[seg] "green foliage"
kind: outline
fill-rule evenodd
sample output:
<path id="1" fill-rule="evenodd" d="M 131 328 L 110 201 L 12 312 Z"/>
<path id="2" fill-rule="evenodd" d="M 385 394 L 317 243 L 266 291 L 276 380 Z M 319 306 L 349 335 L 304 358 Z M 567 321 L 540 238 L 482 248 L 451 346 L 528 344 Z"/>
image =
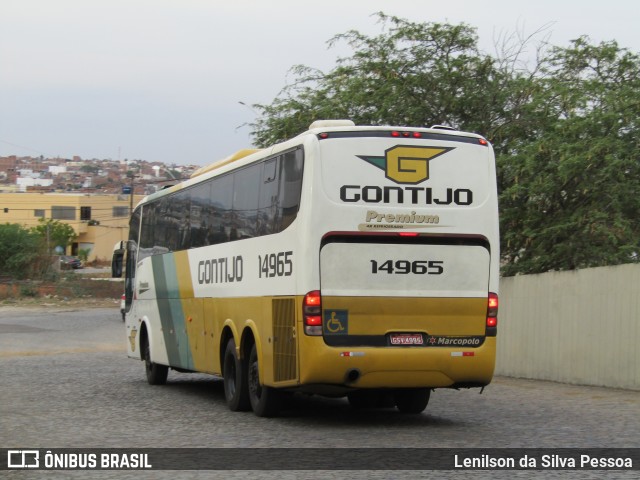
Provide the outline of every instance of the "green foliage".
<path id="1" fill-rule="evenodd" d="M 486 96 L 500 93 L 500 73 L 493 66 L 493 59 L 478 52 L 475 29 L 466 25 L 428 24 L 415 23 L 378 13 L 379 18 L 387 26 L 387 32 L 375 37 L 368 37 L 354 30 L 334 37 L 329 43 L 346 42 L 355 50 L 351 57 L 339 59 L 336 67 L 328 74 L 300 65 L 292 68 L 297 81 L 283 90 L 282 94 L 270 105 L 254 105 L 263 115 L 252 126 L 256 144 L 261 147 L 290 138 L 307 129 L 314 120 L 326 118 L 350 118 L 359 125 L 425 125 L 442 124 L 486 131 L 486 119 L 490 118 Z"/>
<path id="2" fill-rule="evenodd" d="M 39 238 L 29 230 L 24 228 L 17 224 L 8 224 L 0 225 L 0 272 L 15 278 L 24 278 L 34 273 L 34 269 L 38 266 L 41 253 Z"/>
<path id="3" fill-rule="evenodd" d="M 38 226 L 31 228 L 26 228 L 17 224 L 10 224 L 0 225 L 0 272 L 16 279 L 30 278 L 47 279 L 55 279 L 57 274 L 51 263 L 52 259 L 51 255 L 56 245 L 65 248 L 76 238 L 76 233 L 70 225 L 54 220 L 41 220 Z"/>
<path id="4" fill-rule="evenodd" d="M 626 263 L 638 260 L 640 249 L 640 172 L 638 160 L 640 137 L 638 121 L 640 117 L 640 58 L 620 48 L 613 42 L 590 46 L 586 38 L 579 38 L 568 48 L 554 48 L 541 66 L 543 77 L 537 80 L 540 87 L 538 95 L 530 106 L 533 116 L 541 119 L 538 137 L 512 143 L 513 153 L 499 158 L 502 190 L 501 200 L 504 274 L 530 273 Z"/>
<path id="5" fill-rule="evenodd" d="M 79 249 L 78 252 L 78 256 L 80 260 L 84 263 L 86 263 L 91 252 L 91 249 Z"/>
<path id="6" fill-rule="evenodd" d="M 500 198 L 503 273 L 507 275 L 571 269 L 639 261 L 640 245 L 640 175 L 638 157 L 640 142 L 640 58 L 612 42 L 591 45 L 586 37 L 578 38 L 565 48 L 538 46 L 536 64 L 524 69 L 520 61 L 530 39 L 523 39 L 519 45 L 505 46 L 500 57 L 495 58 L 479 52 L 475 30 L 464 24 L 415 23 L 378 13 L 385 30 L 379 36 L 366 36 L 354 30 L 334 37 L 329 43 L 347 42 L 353 51 L 352 56 L 338 59 L 336 67 L 326 73 L 301 65 L 292 69 L 295 79 L 270 105 L 252 105 L 262 114 L 251 127 L 256 145 L 264 147 L 297 135 L 317 119 L 348 118 L 360 125 L 401 125 L 424 126 L 443 124 L 484 134 L 492 143 L 497 155 Z"/>
<path id="7" fill-rule="evenodd" d="M 82 165 L 80 168 L 81 171 L 87 173 L 98 173 L 100 169 L 100 167 L 96 165 Z"/>
<path id="8" fill-rule="evenodd" d="M 42 241 L 47 248 L 50 254 L 56 247 L 59 246 L 65 249 L 70 245 L 77 236 L 74 229 L 68 224 L 56 220 L 40 218 L 38 226 L 32 228 L 32 230 Z"/>
<path id="9" fill-rule="evenodd" d="M 39 294 L 38 293 L 37 289 L 32 285 L 28 284 L 26 285 L 22 285 L 20 289 L 20 295 L 23 297 L 35 297 Z"/>

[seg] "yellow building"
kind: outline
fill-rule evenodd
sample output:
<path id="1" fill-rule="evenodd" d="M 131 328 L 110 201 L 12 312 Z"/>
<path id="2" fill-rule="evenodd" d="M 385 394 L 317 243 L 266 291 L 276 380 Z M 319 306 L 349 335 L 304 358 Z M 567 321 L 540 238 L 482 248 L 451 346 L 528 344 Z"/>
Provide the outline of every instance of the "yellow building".
<path id="1" fill-rule="evenodd" d="M 89 250 L 88 261 L 110 261 L 115 243 L 128 238 L 128 227 L 131 199 L 130 195 L 65 193 L 0 193 L 0 224 L 15 223 L 28 227 L 37 226 L 40 219 L 51 219 L 70 224 L 78 235 L 71 247 L 67 248 L 66 254 L 77 255 L 80 250 Z M 134 206 L 144 196 L 134 195 L 133 202 Z"/>

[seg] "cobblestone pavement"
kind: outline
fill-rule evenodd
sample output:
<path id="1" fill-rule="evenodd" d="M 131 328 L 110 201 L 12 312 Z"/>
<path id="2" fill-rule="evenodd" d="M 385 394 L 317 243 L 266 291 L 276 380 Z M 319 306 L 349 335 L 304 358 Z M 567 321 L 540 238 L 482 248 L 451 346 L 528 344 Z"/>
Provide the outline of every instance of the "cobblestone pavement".
<path id="1" fill-rule="evenodd" d="M 34 308 L 0 307 L 0 429 L 3 448 L 35 448 L 260 447 L 330 447 L 561 448 L 640 447 L 640 392 L 499 377 L 480 395 L 478 390 L 436 390 L 426 411 L 418 416 L 402 415 L 392 409 L 353 411 L 344 399 L 296 396 L 279 418 L 263 419 L 248 413 L 233 413 L 226 408 L 221 380 L 207 376 L 171 373 L 166 386 L 148 386 L 141 362 L 126 358 L 124 332 L 118 308 Z M 416 472 L 250 472 L 253 478 L 414 478 L 427 475 Z M 130 478 L 210 478 L 245 478 L 248 472 L 155 472 L 135 472 Z M 537 474 L 542 478 L 637 478 L 637 472 L 548 471 Z M 89 472 L 8 472 L 12 478 L 85 478 Z M 472 478 L 497 478 L 532 478 L 533 471 L 477 472 Z M 471 478 L 472 472 L 439 471 L 432 475 L 438 478 Z M 127 472 L 92 472 L 101 478 L 124 478 Z"/>

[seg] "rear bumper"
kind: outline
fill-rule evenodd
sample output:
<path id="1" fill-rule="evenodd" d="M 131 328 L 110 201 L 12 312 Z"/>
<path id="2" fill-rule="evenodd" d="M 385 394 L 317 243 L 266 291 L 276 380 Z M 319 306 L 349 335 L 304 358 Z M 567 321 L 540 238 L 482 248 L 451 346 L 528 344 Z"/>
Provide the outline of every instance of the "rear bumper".
<path id="1" fill-rule="evenodd" d="M 496 337 L 487 337 L 482 345 L 476 348 L 453 347 L 327 347 L 322 338 L 302 336 L 300 352 L 300 384 L 323 384 L 359 388 L 393 388 L 426 387 L 431 388 L 461 386 L 482 386 L 490 383 L 494 374 L 496 351 Z"/>

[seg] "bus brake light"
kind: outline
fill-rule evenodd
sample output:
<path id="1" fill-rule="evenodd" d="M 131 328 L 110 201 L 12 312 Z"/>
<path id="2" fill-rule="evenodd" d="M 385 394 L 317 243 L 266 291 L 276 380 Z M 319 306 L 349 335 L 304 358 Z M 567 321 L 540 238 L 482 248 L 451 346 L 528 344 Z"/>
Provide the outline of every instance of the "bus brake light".
<path id="1" fill-rule="evenodd" d="M 495 336 L 497 332 L 497 319 L 499 303 L 498 295 L 490 291 L 488 295 L 486 324 L 487 336 Z"/>
<path id="2" fill-rule="evenodd" d="M 303 311 L 305 334 L 314 336 L 318 336 L 322 335 L 322 317 L 321 313 L 322 309 L 321 300 L 321 295 L 319 289 L 306 294 L 303 301 Z"/>
<path id="3" fill-rule="evenodd" d="M 416 131 L 412 132 L 406 131 L 391 131 L 391 136 L 395 138 L 403 137 L 406 138 L 412 137 L 415 138 L 422 138 L 422 133 Z"/>

